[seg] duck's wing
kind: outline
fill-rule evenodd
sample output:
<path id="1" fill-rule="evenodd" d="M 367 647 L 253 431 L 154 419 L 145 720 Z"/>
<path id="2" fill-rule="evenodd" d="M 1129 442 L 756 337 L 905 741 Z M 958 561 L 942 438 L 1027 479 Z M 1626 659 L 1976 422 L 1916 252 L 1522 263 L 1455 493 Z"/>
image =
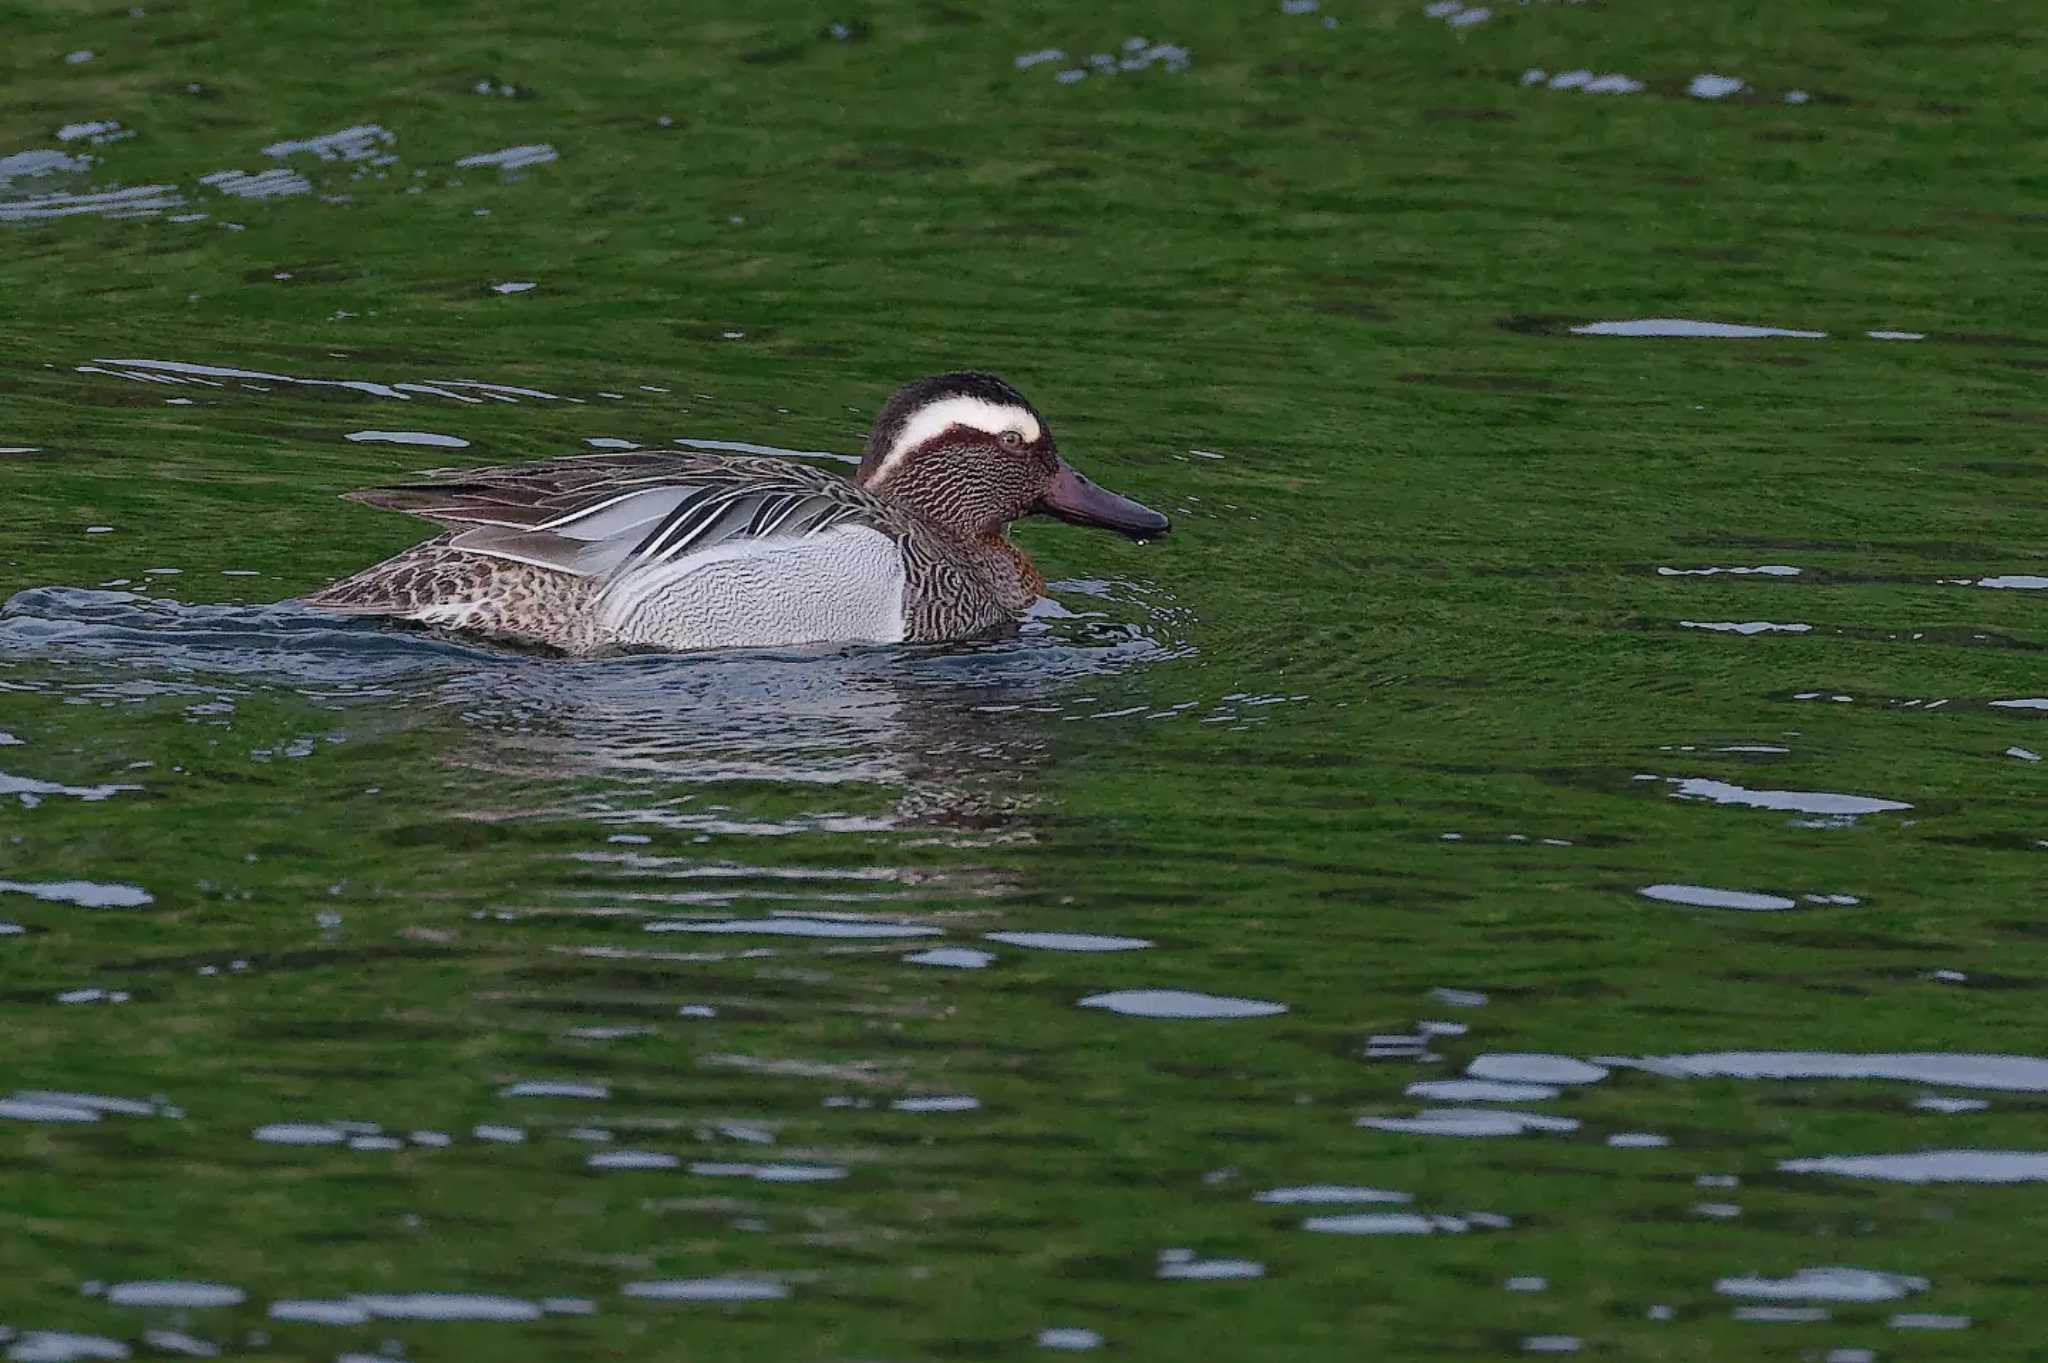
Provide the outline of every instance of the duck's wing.
<path id="1" fill-rule="evenodd" d="M 876 524 L 888 516 L 885 507 L 849 481 L 819 469 L 776 460 L 648 453 L 594 456 L 432 474 L 426 480 L 348 494 L 352 500 L 422 516 L 456 531 L 449 547 L 588 577 L 608 576 L 666 564 L 731 541 L 797 538 L 848 524 Z"/>

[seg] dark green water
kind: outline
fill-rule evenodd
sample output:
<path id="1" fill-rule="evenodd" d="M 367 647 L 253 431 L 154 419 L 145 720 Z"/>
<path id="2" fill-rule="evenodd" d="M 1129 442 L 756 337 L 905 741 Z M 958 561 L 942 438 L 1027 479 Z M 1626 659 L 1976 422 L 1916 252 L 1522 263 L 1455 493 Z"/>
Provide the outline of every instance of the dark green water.
<path id="1" fill-rule="evenodd" d="M 0 1349 L 8 1358 L 819 1359 L 1032 1358 L 1063 1344 L 1126 1359 L 1467 1359 L 1560 1351 L 1651 1360 L 2048 1359 L 2048 961 L 2043 635 L 2048 223 L 2048 13 L 2023 4 L 1504 4 L 1481 20 L 1407 4 L 965 7 L 649 9 L 0 4 L 0 940 Z M 1049 523 L 1021 531 L 1067 608 L 999 646 L 559 663 L 270 607 L 408 544 L 420 528 L 334 496 L 421 467 L 706 438 L 845 454 L 895 383 L 970 363 L 1001 370 L 1039 403 L 1079 467 L 1176 517 L 1173 536 L 1142 548 Z M 1676 338 L 1573 330 L 1649 318 L 1826 334 Z M 1193 1020 L 1079 1005 L 1132 990 L 1150 1002 L 1248 1014 Z M 462 448 L 349 438 L 369 431 L 437 434 Z"/>

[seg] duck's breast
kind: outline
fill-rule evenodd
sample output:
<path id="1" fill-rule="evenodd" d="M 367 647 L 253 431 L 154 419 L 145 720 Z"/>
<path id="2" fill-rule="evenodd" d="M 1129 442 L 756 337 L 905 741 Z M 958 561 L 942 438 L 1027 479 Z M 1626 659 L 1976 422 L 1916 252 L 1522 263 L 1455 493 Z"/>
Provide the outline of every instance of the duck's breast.
<path id="1" fill-rule="evenodd" d="M 904 558 L 895 539 L 865 525 L 842 525 L 801 537 L 731 540 L 673 562 L 652 564 L 626 571 L 606 586 L 597 599 L 598 634 L 612 643 L 678 649 L 788 645 L 823 642 L 900 642 L 905 638 Z"/>

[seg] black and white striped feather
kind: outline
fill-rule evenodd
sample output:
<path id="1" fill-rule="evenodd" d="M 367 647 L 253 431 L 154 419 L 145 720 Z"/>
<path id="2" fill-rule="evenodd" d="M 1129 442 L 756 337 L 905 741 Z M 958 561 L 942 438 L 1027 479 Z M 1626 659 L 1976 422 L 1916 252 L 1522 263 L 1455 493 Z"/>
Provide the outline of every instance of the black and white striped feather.
<path id="1" fill-rule="evenodd" d="M 845 479 L 808 466 L 775 459 L 637 452 L 432 474 L 427 480 L 349 494 L 353 500 L 419 515 L 456 531 L 449 547 L 585 577 L 613 578 L 646 568 L 675 564 L 692 554 L 740 541 L 800 538 L 851 523 L 901 535 L 901 514 Z"/>

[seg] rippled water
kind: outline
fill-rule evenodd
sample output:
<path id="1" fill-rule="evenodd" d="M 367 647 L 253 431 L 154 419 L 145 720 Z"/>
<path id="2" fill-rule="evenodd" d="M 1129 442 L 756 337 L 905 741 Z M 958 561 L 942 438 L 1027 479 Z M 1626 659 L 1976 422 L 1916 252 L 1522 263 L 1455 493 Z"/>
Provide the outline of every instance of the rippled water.
<path id="1" fill-rule="evenodd" d="M 2042 764 L 2041 322 L 2028 294 L 2044 211 L 2026 110 L 2028 15 L 1788 4 L 1762 23 L 1680 6 L 1287 3 L 1162 14 L 912 6 L 817 11 L 381 14 L 375 35 L 290 9 L 22 9 L 0 55 L 0 427 L 0 1018 L 0 1357 L 111 1358 L 1212 1358 L 2025 1358 L 2048 1328 L 2032 1249 L 2048 1220 Z M 847 463 L 895 382 L 970 362 L 1002 369 L 1040 404 L 1077 466 L 1175 517 L 1173 535 L 1142 547 L 1047 523 L 1020 530 L 1054 592 L 1014 639 L 955 647 L 559 659 L 305 611 L 291 599 L 415 540 L 421 528 L 333 498 L 422 467 L 658 446 Z"/>

